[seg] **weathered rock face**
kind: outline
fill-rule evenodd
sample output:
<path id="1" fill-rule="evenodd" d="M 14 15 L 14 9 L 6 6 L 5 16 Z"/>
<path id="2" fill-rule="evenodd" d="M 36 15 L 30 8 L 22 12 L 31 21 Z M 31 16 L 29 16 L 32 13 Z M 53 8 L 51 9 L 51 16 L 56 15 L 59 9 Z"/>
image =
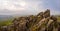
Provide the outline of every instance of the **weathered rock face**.
<path id="1" fill-rule="evenodd" d="M 41 12 L 36 16 L 43 18 L 43 12 Z"/>
<path id="2" fill-rule="evenodd" d="M 57 18 L 53 16 L 50 16 L 50 10 L 48 9 L 44 12 L 42 12 L 38 14 L 35 16 L 32 15 L 27 17 L 20 17 L 16 19 L 16 17 L 13 21 L 13 27 L 12 25 L 13 29 L 11 27 L 10 30 L 11 31 L 52 31 L 56 29 L 53 29 L 58 27 Z M 56 25 L 55 26 L 55 24 L 56 24 Z M 13 30 L 11 30 L 11 29 L 12 29 Z"/>
<path id="3" fill-rule="evenodd" d="M 50 10 L 48 9 L 44 12 L 43 16 L 46 18 L 50 16 Z"/>

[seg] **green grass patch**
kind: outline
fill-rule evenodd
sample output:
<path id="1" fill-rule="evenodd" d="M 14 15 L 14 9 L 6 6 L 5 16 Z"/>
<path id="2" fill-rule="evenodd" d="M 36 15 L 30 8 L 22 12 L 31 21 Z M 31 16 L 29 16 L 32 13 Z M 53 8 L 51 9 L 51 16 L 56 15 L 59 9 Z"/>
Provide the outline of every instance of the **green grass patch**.
<path id="1" fill-rule="evenodd" d="M 12 20 L 8 20 L 4 21 L 0 21 L 0 26 L 6 26 L 12 24 Z"/>

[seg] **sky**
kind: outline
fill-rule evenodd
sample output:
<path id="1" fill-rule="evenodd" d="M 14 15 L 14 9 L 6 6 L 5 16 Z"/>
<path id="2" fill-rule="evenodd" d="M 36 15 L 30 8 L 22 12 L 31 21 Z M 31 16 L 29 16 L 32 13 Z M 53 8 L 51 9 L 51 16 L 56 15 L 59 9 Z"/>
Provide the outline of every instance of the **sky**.
<path id="1" fill-rule="evenodd" d="M 0 0 L 0 15 L 32 15 L 33 14 L 34 15 L 40 12 L 46 11 L 46 9 L 50 9 L 51 13 L 51 15 L 60 15 L 60 0 Z"/>

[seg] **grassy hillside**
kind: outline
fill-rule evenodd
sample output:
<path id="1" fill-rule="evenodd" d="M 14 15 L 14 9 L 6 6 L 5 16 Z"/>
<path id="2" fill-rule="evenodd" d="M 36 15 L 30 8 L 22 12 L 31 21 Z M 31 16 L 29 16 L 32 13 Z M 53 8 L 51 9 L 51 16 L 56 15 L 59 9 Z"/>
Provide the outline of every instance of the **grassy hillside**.
<path id="1" fill-rule="evenodd" d="M 9 19 L 5 21 L 0 21 L 0 26 L 4 26 L 9 25 L 12 23 L 12 19 Z"/>

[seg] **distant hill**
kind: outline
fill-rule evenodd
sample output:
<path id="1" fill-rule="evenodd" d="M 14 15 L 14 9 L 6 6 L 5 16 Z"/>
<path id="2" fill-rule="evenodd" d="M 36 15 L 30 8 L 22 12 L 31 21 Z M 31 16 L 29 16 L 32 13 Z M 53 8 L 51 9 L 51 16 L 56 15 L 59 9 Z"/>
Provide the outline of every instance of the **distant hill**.
<path id="1" fill-rule="evenodd" d="M 6 20 L 14 18 L 12 17 L 14 16 L 6 15 L 0 15 L 0 21 L 6 21 Z"/>

